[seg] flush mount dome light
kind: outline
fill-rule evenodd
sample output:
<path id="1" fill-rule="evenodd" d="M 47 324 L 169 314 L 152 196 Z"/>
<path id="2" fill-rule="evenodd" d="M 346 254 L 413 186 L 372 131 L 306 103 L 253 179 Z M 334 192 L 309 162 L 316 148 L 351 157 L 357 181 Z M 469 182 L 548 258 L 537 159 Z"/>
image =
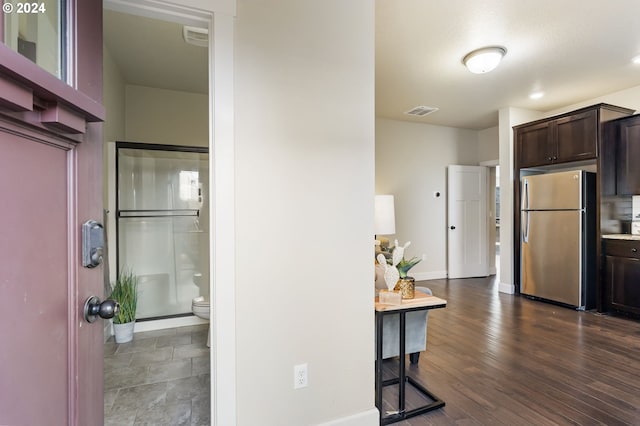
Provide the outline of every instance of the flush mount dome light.
<path id="1" fill-rule="evenodd" d="M 473 73 L 479 74 L 489 72 L 497 67 L 507 51 L 506 48 L 499 46 L 489 46 L 491 47 L 486 47 L 475 50 L 467 54 L 462 61 L 465 66 Z"/>

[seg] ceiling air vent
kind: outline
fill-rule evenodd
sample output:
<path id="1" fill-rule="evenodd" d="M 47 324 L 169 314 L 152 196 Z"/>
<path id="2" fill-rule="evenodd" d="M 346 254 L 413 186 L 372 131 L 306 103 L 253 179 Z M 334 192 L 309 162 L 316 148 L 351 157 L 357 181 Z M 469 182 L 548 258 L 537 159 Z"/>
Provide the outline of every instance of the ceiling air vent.
<path id="1" fill-rule="evenodd" d="M 208 29 L 188 26 L 183 26 L 183 36 L 186 43 L 202 47 L 208 47 Z"/>
<path id="2" fill-rule="evenodd" d="M 439 110 L 439 108 L 423 106 L 417 106 L 408 111 L 407 110 L 404 114 L 415 116 L 422 117 L 437 111 Z"/>

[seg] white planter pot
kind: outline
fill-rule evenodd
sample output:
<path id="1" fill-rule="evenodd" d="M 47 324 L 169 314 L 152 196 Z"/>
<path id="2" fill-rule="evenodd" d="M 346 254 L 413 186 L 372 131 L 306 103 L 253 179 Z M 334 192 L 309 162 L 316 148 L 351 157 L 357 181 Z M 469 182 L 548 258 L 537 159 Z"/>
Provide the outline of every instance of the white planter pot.
<path id="1" fill-rule="evenodd" d="M 134 329 L 135 322 L 128 322 L 130 323 L 119 324 L 113 323 L 114 330 L 115 340 L 116 343 L 124 343 L 132 341 L 133 337 Z"/>

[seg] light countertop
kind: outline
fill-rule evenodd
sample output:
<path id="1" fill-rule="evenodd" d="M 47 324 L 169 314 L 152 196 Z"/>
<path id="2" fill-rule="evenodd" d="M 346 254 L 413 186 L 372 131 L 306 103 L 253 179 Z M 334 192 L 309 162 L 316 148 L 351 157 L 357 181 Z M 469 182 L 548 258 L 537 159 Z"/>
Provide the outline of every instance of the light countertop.
<path id="1" fill-rule="evenodd" d="M 640 235 L 624 234 L 607 234 L 602 236 L 603 239 L 608 239 L 627 240 L 640 240 Z"/>

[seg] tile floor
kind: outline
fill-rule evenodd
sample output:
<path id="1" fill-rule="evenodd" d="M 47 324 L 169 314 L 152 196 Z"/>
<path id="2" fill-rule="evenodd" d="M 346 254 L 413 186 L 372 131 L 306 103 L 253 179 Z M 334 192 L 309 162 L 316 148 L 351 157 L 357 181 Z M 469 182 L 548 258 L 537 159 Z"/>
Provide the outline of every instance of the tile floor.
<path id="1" fill-rule="evenodd" d="M 208 325 L 200 325 L 145 332 L 135 334 L 132 342 L 117 345 L 112 338 L 105 344 L 104 373 L 104 390 L 105 426 L 171 425 L 210 425 L 210 382 L 209 349 L 206 345 Z"/>

